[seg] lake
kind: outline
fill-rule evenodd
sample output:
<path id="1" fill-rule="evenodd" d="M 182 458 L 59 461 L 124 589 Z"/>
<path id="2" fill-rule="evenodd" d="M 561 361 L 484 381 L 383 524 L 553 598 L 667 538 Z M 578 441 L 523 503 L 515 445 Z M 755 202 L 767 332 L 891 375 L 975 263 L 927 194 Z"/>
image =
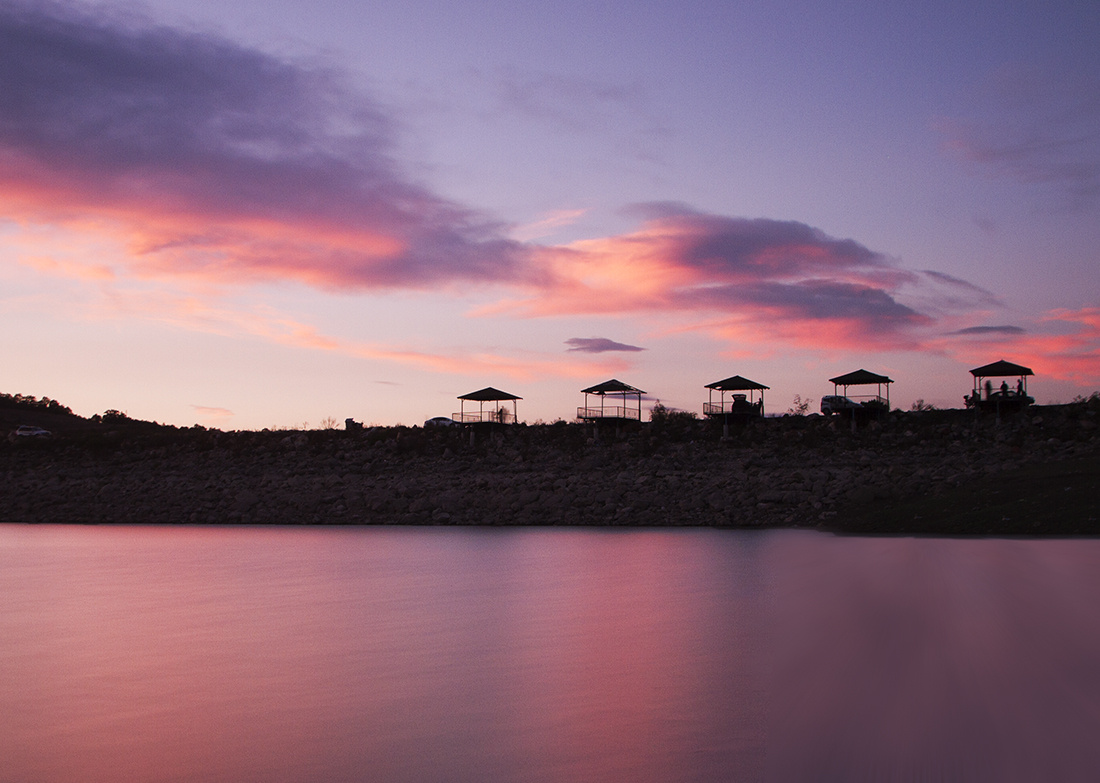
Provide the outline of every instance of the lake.
<path id="1" fill-rule="evenodd" d="M 84 527 L 3 525 L 0 533 L 0 782 L 45 781 L 479 781 L 611 781 L 1094 780 L 1100 767 L 1100 541 L 836 537 L 807 531 L 372 528 Z"/>

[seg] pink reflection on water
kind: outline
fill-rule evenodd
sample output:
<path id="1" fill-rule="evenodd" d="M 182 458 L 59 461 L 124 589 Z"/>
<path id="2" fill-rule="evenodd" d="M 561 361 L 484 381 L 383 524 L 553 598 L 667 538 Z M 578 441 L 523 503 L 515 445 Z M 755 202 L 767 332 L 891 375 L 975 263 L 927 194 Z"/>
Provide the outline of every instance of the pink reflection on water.
<path id="1" fill-rule="evenodd" d="M 760 630 L 758 553 L 723 536 L 568 534 L 538 532 L 17 527 L 0 529 L 0 756 L 11 779 L 53 781 L 633 780 L 707 779 L 734 766 L 752 778 L 760 770 L 762 683 L 753 657 Z"/>
<path id="2" fill-rule="evenodd" d="M 988 780 L 1092 780 L 1100 761 L 1092 736 L 1100 721 L 1099 542 L 839 538 L 800 532 L 145 528 L 0 527 L 0 781 L 435 781 Z"/>

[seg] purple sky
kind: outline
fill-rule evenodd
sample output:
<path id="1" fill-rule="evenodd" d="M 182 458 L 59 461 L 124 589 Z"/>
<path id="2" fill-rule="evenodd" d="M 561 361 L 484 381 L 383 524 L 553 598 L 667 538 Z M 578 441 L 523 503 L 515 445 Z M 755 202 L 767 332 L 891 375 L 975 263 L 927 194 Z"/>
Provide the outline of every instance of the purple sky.
<path id="1" fill-rule="evenodd" d="M 319 425 L 327 418 L 410 424 L 457 409 L 456 396 L 490 385 L 521 395 L 520 419 L 571 419 L 586 387 L 615 376 L 676 407 L 699 411 L 707 383 L 736 374 L 767 384 L 771 411 L 833 391 L 826 379 L 861 367 L 893 377 L 892 403 L 905 408 L 916 398 L 956 408 L 970 385 L 968 369 L 1003 357 L 1035 369 L 1030 391 L 1045 403 L 1100 389 L 1100 6 L 1093 2 L 929 4 L 916 8 L 877 3 L 606 3 L 222 2 L 160 0 L 138 6 L 8 2 L 0 11 L 0 312 L 8 378 L 2 391 L 52 396 L 86 416 L 113 407 L 155 421 L 235 428 Z"/>

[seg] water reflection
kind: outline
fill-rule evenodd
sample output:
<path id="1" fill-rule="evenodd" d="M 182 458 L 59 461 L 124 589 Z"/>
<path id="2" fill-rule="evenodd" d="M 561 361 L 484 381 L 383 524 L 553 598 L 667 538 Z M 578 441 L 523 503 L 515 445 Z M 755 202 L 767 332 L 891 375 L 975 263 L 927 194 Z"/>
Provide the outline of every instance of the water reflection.
<path id="1" fill-rule="evenodd" d="M 839 538 L 794 532 L 151 528 L 0 527 L 0 780 L 80 781 L 642 781 L 932 779 L 987 780 L 1090 779 L 1100 760 L 1088 736 L 1100 720 L 1100 679 L 1094 672 L 1100 637 L 1092 609 L 1100 595 L 1098 542 L 955 541 Z"/>
<path id="2" fill-rule="evenodd" d="M 540 534 L 529 531 L 125 529 L 7 528 L 0 532 L 0 593 L 7 608 L 1 621 L 0 715 L 9 716 L 0 737 L 0 756 L 15 779 L 52 780 L 400 781 L 705 780 L 734 767 L 755 775 L 761 766 L 763 682 L 752 653 L 760 623 L 761 583 L 745 540 L 711 535 Z"/>
<path id="3" fill-rule="evenodd" d="M 1100 624 L 1094 607 L 1100 595 L 1100 541 L 1069 541 L 801 538 L 790 539 L 784 553 L 785 567 L 796 576 L 776 600 L 785 610 L 777 615 L 776 651 L 769 743 L 769 776 L 781 780 L 849 781 L 854 780 L 1093 781 L 1100 767 L 1100 749 L 1090 737 L 1100 723 Z"/>

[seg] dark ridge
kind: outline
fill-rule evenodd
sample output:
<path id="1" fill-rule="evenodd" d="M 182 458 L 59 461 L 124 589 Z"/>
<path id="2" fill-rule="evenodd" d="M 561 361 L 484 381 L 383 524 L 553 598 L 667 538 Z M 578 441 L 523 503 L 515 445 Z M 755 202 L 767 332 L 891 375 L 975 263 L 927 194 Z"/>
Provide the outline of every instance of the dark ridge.
<path id="1" fill-rule="evenodd" d="M 5 395 L 0 401 L 0 428 L 34 425 L 52 431 L 50 438 L 9 436 L 0 440 L 0 520 L 25 523 L 514 525 L 800 527 L 859 534 L 1006 535 L 1100 535 L 1100 394 L 1060 406 L 1036 406 L 1004 419 L 970 410 L 897 411 L 857 422 L 817 415 L 753 419 L 731 427 L 726 438 L 720 423 L 662 409 L 648 422 L 594 428 L 574 423 L 428 427 L 378 427 L 300 431 L 221 431 L 137 421 L 116 410 L 83 419 L 55 401 Z"/>

